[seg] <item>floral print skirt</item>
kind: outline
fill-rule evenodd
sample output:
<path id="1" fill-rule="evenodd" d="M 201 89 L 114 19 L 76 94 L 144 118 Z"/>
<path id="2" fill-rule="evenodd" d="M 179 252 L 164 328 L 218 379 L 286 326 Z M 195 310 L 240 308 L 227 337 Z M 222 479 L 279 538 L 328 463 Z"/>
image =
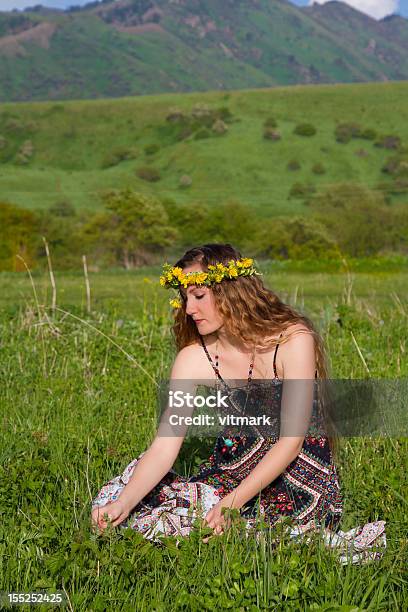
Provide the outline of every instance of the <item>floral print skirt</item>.
<path id="1" fill-rule="evenodd" d="M 249 534 L 255 530 L 259 516 L 272 527 L 286 516 L 291 517 L 290 538 L 302 539 L 317 531 L 321 536 L 326 546 L 337 549 L 342 564 L 367 562 L 382 557 L 386 546 L 385 521 L 377 521 L 343 532 L 338 528 L 342 512 L 342 504 L 335 466 L 332 460 L 326 438 L 306 439 L 298 456 L 279 477 L 240 510 Z M 128 517 L 119 527 L 136 529 L 148 540 L 159 542 L 162 536 L 188 537 L 197 518 L 205 517 L 206 513 L 246 477 L 271 446 L 272 441 L 265 439 L 240 439 L 231 447 L 225 447 L 224 438 L 219 438 L 209 459 L 200 465 L 196 474 L 188 479 L 170 470 L 162 479 L 133 509 Z M 92 509 L 104 506 L 116 500 L 130 479 L 142 454 L 127 465 L 122 474 L 115 477 L 104 485 L 92 502 Z"/>

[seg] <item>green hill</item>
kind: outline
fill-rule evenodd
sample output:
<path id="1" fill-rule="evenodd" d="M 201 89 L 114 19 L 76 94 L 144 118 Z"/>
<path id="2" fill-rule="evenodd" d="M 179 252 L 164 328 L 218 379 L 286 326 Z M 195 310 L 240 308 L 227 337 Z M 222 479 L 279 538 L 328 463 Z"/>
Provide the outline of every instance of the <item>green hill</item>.
<path id="1" fill-rule="evenodd" d="M 224 90 L 298 84 L 404 80 L 408 78 L 408 21 L 400 17 L 386 18 L 379 22 L 338 1 L 300 9 L 285 0 L 147 0 L 106 0 L 101 3 L 92 3 L 78 10 L 61 11 L 39 8 L 22 12 L 0 12 L 0 101 L 9 101 L 105 98 L 165 92 Z"/>
<path id="2" fill-rule="evenodd" d="M 301 189 L 320 189 L 326 185 L 345 181 L 385 190 L 391 201 L 406 201 L 407 173 L 408 112 L 407 107 L 408 83 L 376 83 L 376 84 L 304 86 L 224 93 L 218 92 L 148 96 L 108 100 L 7 104 L 0 105 L 0 199 L 30 208 L 45 208 L 62 201 L 68 201 L 78 209 L 97 209 L 101 207 L 100 195 L 107 190 L 126 187 L 182 202 L 215 204 L 231 200 L 251 205 L 257 214 L 268 216 L 278 214 L 309 213 Z M 294 133 L 297 125 L 311 123 L 317 132 L 311 137 Z"/>

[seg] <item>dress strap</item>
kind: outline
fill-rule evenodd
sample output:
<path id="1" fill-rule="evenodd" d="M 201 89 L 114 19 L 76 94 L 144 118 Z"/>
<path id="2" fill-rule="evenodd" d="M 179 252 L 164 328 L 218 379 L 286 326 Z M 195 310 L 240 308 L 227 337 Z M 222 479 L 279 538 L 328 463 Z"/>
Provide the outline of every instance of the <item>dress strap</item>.
<path id="1" fill-rule="evenodd" d="M 278 378 L 276 367 L 276 357 L 279 345 L 279 343 L 277 343 L 274 354 L 273 362 L 273 366 L 274 374 L 275 378 Z M 279 337 L 279 340 L 282 336 L 282 332 Z"/>

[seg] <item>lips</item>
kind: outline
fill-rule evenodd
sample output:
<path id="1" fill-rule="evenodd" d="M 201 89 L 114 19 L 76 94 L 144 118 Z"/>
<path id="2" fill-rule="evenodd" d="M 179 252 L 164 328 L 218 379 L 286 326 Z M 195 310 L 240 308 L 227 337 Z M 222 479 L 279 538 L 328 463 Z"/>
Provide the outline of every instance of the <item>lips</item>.
<path id="1" fill-rule="evenodd" d="M 198 324 L 204 321 L 204 319 L 195 319 L 194 321 Z"/>

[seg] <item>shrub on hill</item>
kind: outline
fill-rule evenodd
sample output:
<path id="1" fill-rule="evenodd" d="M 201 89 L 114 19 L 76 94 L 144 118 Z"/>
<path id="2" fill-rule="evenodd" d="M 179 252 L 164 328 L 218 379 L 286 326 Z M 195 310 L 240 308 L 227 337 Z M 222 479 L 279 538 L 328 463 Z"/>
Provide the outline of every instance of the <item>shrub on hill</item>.
<path id="1" fill-rule="evenodd" d="M 189 188 L 192 184 L 192 178 L 188 175 L 182 175 L 180 178 L 179 183 L 179 187 L 182 188 Z"/>
<path id="2" fill-rule="evenodd" d="M 180 109 L 176 108 L 171 108 L 168 113 L 166 117 L 166 121 L 172 123 L 177 123 L 185 121 L 187 117 L 186 116 Z"/>
<path id="3" fill-rule="evenodd" d="M 25 131 L 26 126 L 25 126 L 24 122 L 19 119 L 15 118 L 11 118 L 6 121 L 4 128 L 6 132 L 6 133 L 13 134 L 20 134 Z"/>
<path id="4" fill-rule="evenodd" d="M 191 116 L 194 118 L 202 119 L 203 117 L 207 117 L 212 116 L 212 112 L 210 108 L 207 104 L 203 103 L 196 103 L 193 107 L 191 111 Z"/>
<path id="5" fill-rule="evenodd" d="M 212 110 L 207 104 L 197 103 L 188 114 L 177 108 L 171 108 L 166 116 L 166 120 L 169 125 L 166 131 L 166 137 L 171 141 L 182 141 L 194 135 L 195 139 L 207 138 L 215 134 L 225 134 L 228 130 L 228 124 L 234 120 L 233 115 L 227 107 L 220 107 Z"/>
<path id="6" fill-rule="evenodd" d="M 396 135 L 387 135 L 385 136 L 381 136 L 374 144 L 375 147 L 388 149 L 391 150 L 398 150 L 401 146 L 401 138 Z"/>
<path id="7" fill-rule="evenodd" d="M 295 198 L 307 199 L 308 198 L 315 193 L 316 189 L 314 185 L 299 182 L 295 182 L 292 186 L 288 195 L 288 199 Z"/>
<path id="8" fill-rule="evenodd" d="M 144 149 L 145 155 L 150 156 L 156 154 L 160 149 L 160 145 L 153 143 L 154 144 L 149 144 L 144 146 Z"/>
<path id="9" fill-rule="evenodd" d="M 227 133 L 228 131 L 228 127 L 225 122 L 218 118 L 212 126 L 212 130 L 215 134 L 219 135 L 223 135 Z"/>
<path id="10" fill-rule="evenodd" d="M 400 161 L 399 166 L 397 172 L 397 176 L 399 177 L 403 177 L 407 178 L 408 176 L 408 159 L 405 159 Z"/>
<path id="11" fill-rule="evenodd" d="M 390 175 L 397 178 L 401 178 L 408 177 L 408 154 L 403 154 L 399 153 L 388 158 L 387 159 L 382 167 L 382 172 Z"/>
<path id="12" fill-rule="evenodd" d="M 119 146 L 114 148 L 106 154 L 101 163 L 101 168 L 104 169 L 115 166 L 122 162 L 122 161 L 135 159 L 138 155 L 138 151 L 132 147 L 130 148 L 122 146 Z"/>
<path id="13" fill-rule="evenodd" d="M 362 129 L 360 125 L 356 123 L 350 122 L 352 123 L 341 123 L 336 126 L 335 131 L 335 137 L 337 142 L 342 143 L 348 143 L 352 138 L 356 138 L 361 137 Z"/>
<path id="14" fill-rule="evenodd" d="M 317 132 L 315 126 L 310 123 L 303 123 L 296 125 L 296 126 L 293 133 L 297 135 L 308 137 L 314 136 Z"/>
<path id="15" fill-rule="evenodd" d="M 265 128 L 263 134 L 263 138 L 267 140 L 277 141 L 281 140 L 281 134 L 277 130 L 270 128 Z"/>
<path id="16" fill-rule="evenodd" d="M 15 159 L 15 163 L 19 165 L 27 165 L 30 161 L 34 154 L 34 146 L 31 140 L 26 140 L 21 146 L 18 151 Z"/>
<path id="17" fill-rule="evenodd" d="M 326 173 L 326 169 L 324 165 L 323 164 L 319 162 L 320 163 L 315 163 L 312 167 L 312 172 L 317 175 L 322 175 Z"/>
<path id="18" fill-rule="evenodd" d="M 158 170 L 157 169 L 150 166 L 145 166 L 138 168 L 136 171 L 137 176 L 143 180 L 150 182 L 156 182 L 160 180 L 161 176 Z"/>
<path id="19" fill-rule="evenodd" d="M 291 171 L 296 171 L 300 169 L 301 167 L 301 165 L 299 161 L 295 159 L 293 159 L 289 161 L 287 165 L 287 169 Z"/>
<path id="20" fill-rule="evenodd" d="M 398 171 L 400 164 L 400 160 L 399 156 L 392 156 L 387 159 L 381 169 L 382 172 L 388 174 L 392 175 L 396 175 Z"/>

